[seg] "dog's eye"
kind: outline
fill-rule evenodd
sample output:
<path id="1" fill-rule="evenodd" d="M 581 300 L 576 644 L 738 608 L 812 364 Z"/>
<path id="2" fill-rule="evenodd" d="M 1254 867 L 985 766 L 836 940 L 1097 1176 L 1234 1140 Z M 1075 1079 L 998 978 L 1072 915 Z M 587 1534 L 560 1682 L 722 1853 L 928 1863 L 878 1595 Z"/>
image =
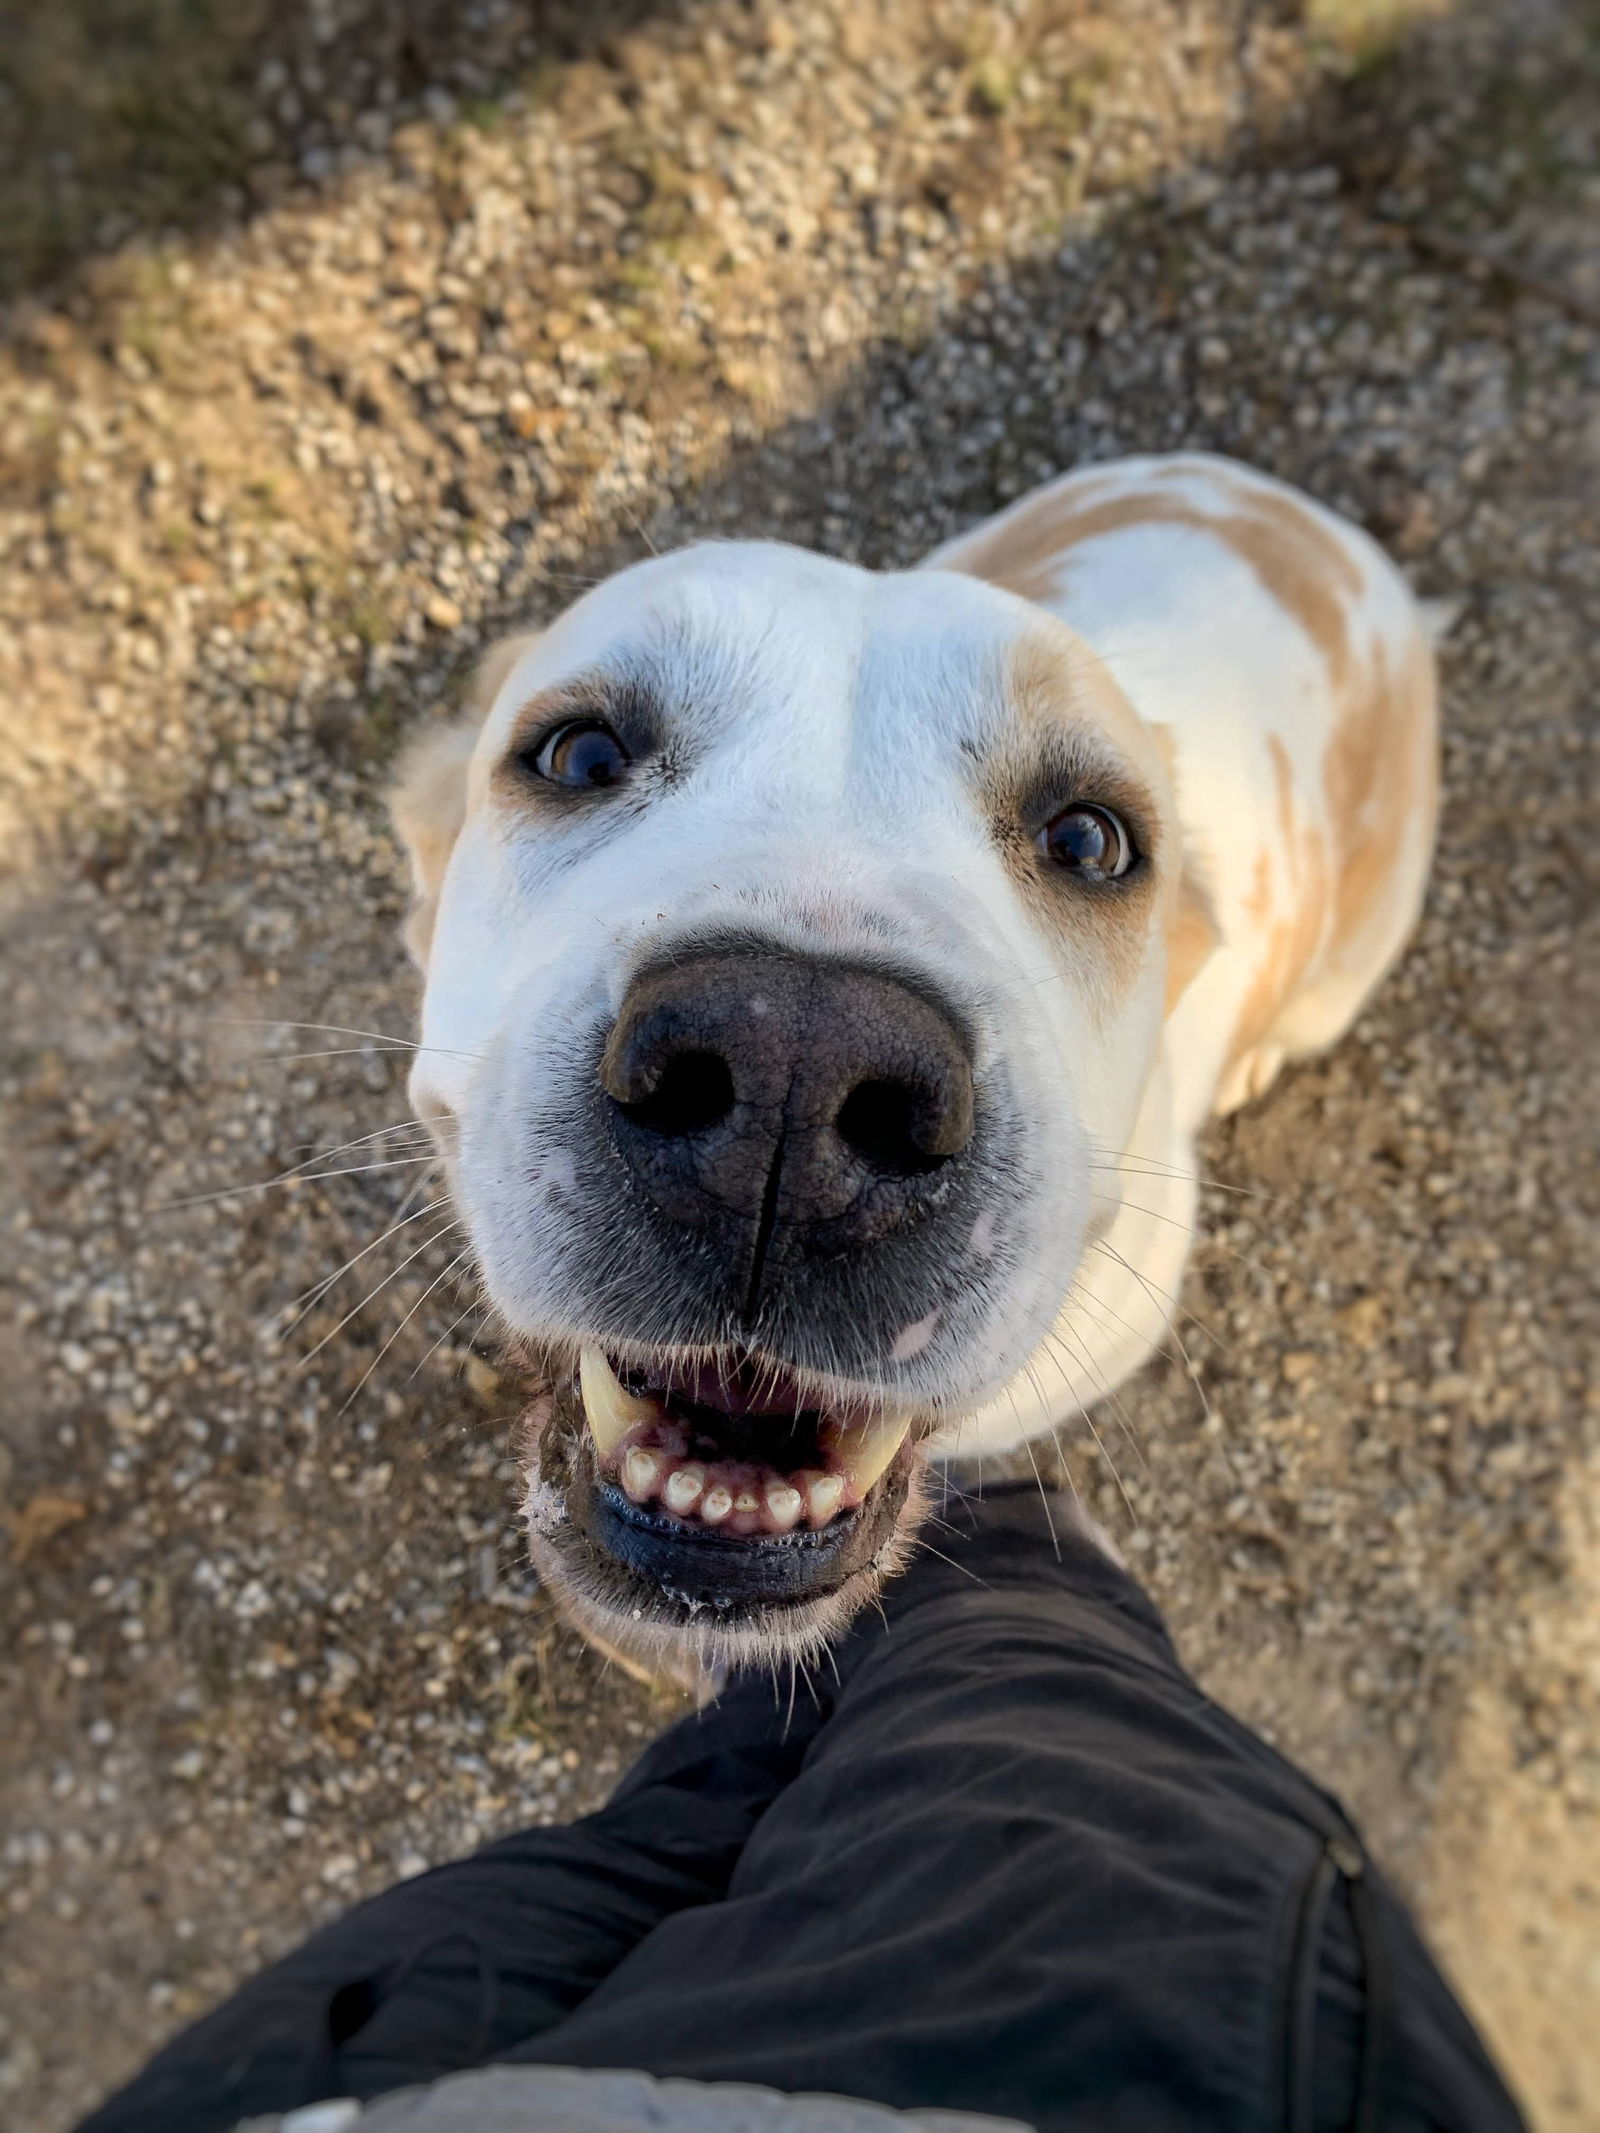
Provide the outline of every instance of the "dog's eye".
<path id="1" fill-rule="evenodd" d="M 1057 866 L 1099 880 L 1114 879 L 1128 872 L 1138 855 L 1128 828 L 1112 810 L 1097 804 L 1077 803 L 1057 815 L 1039 834 L 1035 842 L 1041 854 Z"/>
<path id="2" fill-rule="evenodd" d="M 588 720 L 565 724 L 549 734 L 531 755 L 531 766 L 537 775 L 550 782 L 572 789 L 604 788 L 618 783 L 632 760 L 616 734 L 603 722 Z"/>

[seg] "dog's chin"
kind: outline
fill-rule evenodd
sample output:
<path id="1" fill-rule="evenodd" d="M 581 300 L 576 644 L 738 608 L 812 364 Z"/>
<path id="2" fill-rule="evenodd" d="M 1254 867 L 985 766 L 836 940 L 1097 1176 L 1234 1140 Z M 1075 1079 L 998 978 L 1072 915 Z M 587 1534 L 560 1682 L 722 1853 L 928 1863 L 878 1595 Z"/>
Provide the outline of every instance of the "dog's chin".
<path id="1" fill-rule="evenodd" d="M 778 1372 L 701 1358 L 658 1369 L 655 1383 L 590 1347 L 580 1366 L 528 1410 L 524 1431 L 530 1552 L 545 1587 L 591 1641 L 637 1671 L 701 1689 L 735 1666 L 812 1659 L 903 1563 L 925 1511 L 921 1421 L 853 1406 L 832 1407 Z"/>

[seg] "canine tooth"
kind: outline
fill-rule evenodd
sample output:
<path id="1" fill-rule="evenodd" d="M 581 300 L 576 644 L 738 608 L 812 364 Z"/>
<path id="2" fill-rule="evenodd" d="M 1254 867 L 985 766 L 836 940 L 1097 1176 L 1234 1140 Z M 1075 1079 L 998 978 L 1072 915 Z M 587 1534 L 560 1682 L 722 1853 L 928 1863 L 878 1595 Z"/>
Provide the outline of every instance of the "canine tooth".
<path id="1" fill-rule="evenodd" d="M 694 1509 L 700 1499 L 705 1484 L 705 1468 L 692 1463 L 675 1468 L 667 1477 L 662 1489 L 663 1499 L 671 1510 L 685 1516 Z"/>
<path id="2" fill-rule="evenodd" d="M 825 1435 L 828 1446 L 838 1460 L 850 1485 L 859 1498 L 864 1498 L 888 1468 L 905 1439 L 910 1427 L 910 1416 L 883 1415 L 858 1426 L 830 1428 Z"/>
<path id="3" fill-rule="evenodd" d="M 710 1525 L 718 1525 L 728 1518 L 734 1507 L 733 1493 L 724 1485 L 717 1482 L 705 1491 L 699 1507 L 701 1520 Z"/>
<path id="4" fill-rule="evenodd" d="M 780 1531 L 789 1531 L 797 1524 L 805 1507 L 804 1499 L 799 1490 L 784 1482 L 775 1482 L 768 1485 L 765 1492 L 766 1509 L 769 1517 Z"/>
<path id="5" fill-rule="evenodd" d="M 808 1516 L 813 1524 L 820 1526 L 829 1522 L 838 1510 L 844 1494 L 846 1485 L 844 1477 L 836 1474 L 818 1473 L 809 1477 L 805 1493 Z"/>
<path id="6" fill-rule="evenodd" d="M 582 1349 L 579 1368 L 580 1390 L 588 1426 L 601 1461 L 610 1458 L 630 1429 L 654 1417 L 655 1406 L 628 1391 L 616 1376 L 601 1348 L 591 1345 Z"/>
<path id="7" fill-rule="evenodd" d="M 655 1495 L 660 1484 L 663 1462 L 659 1454 L 635 1446 L 625 1454 L 622 1464 L 622 1484 L 625 1491 L 635 1502 L 644 1503 Z"/>

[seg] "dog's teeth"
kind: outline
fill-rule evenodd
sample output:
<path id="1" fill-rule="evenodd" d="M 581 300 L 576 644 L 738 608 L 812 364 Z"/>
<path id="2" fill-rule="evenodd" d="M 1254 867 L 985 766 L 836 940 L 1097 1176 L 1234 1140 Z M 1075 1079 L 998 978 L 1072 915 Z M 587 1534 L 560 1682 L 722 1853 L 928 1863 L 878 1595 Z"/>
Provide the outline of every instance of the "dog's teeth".
<path id="1" fill-rule="evenodd" d="M 733 1499 L 733 1509 L 737 1512 L 745 1514 L 758 1514 L 762 1508 L 761 1498 L 753 1487 L 745 1487 L 738 1490 Z"/>
<path id="2" fill-rule="evenodd" d="M 591 1345 L 581 1351 L 579 1371 L 580 1392 L 588 1426 L 601 1462 L 609 1460 L 630 1430 L 655 1417 L 655 1406 L 628 1391 L 617 1378 L 601 1348 Z"/>
<path id="3" fill-rule="evenodd" d="M 685 1516 L 694 1510 L 700 1500 L 705 1484 L 706 1472 L 702 1465 L 691 1463 L 677 1468 L 668 1475 L 662 1490 L 663 1500 L 673 1512 Z"/>
<path id="4" fill-rule="evenodd" d="M 779 1532 L 791 1531 L 799 1520 L 805 1508 L 805 1501 L 799 1490 L 786 1482 L 768 1483 L 765 1493 L 765 1501 L 768 1518 Z"/>
<path id="5" fill-rule="evenodd" d="M 829 1523 L 838 1510 L 845 1492 L 846 1483 L 842 1475 L 812 1472 L 803 1477 L 805 1484 L 804 1492 L 807 1515 L 812 1524 L 819 1527 Z"/>
<path id="6" fill-rule="evenodd" d="M 845 1480 L 858 1501 L 865 1498 L 890 1465 L 910 1431 L 910 1415 L 885 1415 L 852 1426 L 829 1423 L 823 1433 L 823 1441 L 835 1458 Z"/>
<path id="7" fill-rule="evenodd" d="M 626 1453 L 622 1463 L 621 1474 L 623 1489 L 633 1501 L 643 1504 L 655 1496 L 660 1486 L 664 1462 L 660 1455 L 635 1446 Z"/>
<path id="8" fill-rule="evenodd" d="M 699 1508 L 702 1521 L 711 1525 L 717 1525 L 728 1519 L 734 1508 L 734 1498 L 732 1493 L 724 1484 L 714 1483 L 703 1495 Z"/>

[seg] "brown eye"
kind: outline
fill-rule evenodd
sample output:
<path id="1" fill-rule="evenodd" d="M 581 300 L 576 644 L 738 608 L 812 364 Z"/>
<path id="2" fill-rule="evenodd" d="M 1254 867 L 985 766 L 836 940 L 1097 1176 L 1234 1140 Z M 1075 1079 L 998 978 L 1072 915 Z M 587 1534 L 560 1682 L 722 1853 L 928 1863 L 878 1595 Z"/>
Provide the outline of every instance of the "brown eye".
<path id="1" fill-rule="evenodd" d="M 1042 855 L 1058 866 L 1093 880 L 1110 880 L 1125 874 L 1138 856 L 1131 835 L 1119 817 L 1112 810 L 1092 803 L 1078 803 L 1060 813 L 1039 834 L 1035 842 Z"/>
<path id="2" fill-rule="evenodd" d="M 592 720 L 568 723 L 550 733 L 531 756 L 531 767 L 540 778 L 570 789 L 606 788 L 619 782 L 632 760 L 616 734 L 604 723 Z"/>

